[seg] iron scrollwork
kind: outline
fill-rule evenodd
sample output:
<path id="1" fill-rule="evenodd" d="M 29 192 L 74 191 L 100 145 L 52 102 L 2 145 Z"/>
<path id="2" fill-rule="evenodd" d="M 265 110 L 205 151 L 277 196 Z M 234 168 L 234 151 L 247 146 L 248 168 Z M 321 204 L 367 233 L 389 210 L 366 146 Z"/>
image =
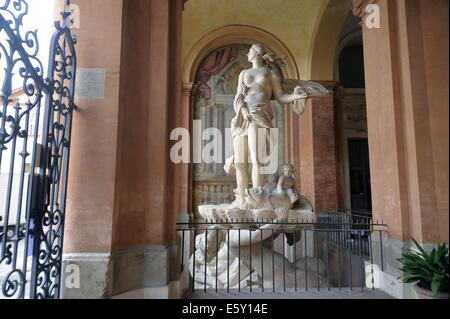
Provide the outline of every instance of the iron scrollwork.
<path id="1" fill-rule="evenodd" d="M 4 182 L 6 191 L 0 190 L 0 297 L 13 298 L 58 298 L 60 294 L 63 236 L 72 116 L 75 107 L 74 96 L 76 70 L 75 37 L 71 29 L 70 0 L 66 0 L 66 10 L 61 13 L 63 21 L 55 23 L 56 30 L 52 38 L 49 56 L 48 70 L 45 76 L 43 65 L 38 57 L 39 47 L 37 31 L 23 31 L 23 19 L 27 16 L 29 8 L 26 0 L 2 0 L 0 4 L 0 86 L 0 176 Z"/>

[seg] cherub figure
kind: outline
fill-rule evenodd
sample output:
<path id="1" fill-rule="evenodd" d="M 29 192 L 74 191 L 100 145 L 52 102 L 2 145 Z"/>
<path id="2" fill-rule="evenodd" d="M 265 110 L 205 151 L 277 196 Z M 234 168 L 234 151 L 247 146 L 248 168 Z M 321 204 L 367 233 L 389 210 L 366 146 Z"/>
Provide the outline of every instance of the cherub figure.
<path id="1" fill-rule="evenodd" d="M 284 175 L 280 176 L 279 181 L 278 179 L 277 192 L 280 194 L 284 194 L 288 195 L 292 204 L 294 204 L 299 198 L 299 196 L 296 187 L 295 179 L 292 177 L 295 170 L 294 166 L 290 164 L 284 164 L 283 169 Z"/>

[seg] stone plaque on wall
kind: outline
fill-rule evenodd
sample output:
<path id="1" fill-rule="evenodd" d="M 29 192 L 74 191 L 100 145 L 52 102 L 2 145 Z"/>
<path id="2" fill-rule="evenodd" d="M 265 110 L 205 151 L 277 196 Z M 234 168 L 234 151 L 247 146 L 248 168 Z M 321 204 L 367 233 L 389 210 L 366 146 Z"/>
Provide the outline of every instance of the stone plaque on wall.
<path id="1" fill-rule="evenodd" d="M 81 99 L 104 99 L 105 73 L 105 69 L 77 69 L 76 81 L 75 92 L 75 97 Z"/>

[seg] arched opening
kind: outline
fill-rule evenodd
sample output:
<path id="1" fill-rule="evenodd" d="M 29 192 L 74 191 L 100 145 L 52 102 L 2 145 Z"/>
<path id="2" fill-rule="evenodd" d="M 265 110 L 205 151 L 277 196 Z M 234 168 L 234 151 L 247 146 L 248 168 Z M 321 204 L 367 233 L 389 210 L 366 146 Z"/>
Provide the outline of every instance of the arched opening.
<path id="1" fill-rule="evenodd" d="M 336 43 L 337 45 L 340 41 L 341 37 L 341 32 L 348 16 L 351 6 L 351 0 L 331 0 L 324 6 L 323 13 L 316 26 L 309 56 L 310 66 L 307 73 L 312 80 L 330 80 L 335 79 L 334 76 L 335 61 L 337 49 Z"/>
<path id="2" fill-rule="evenodd" d="M 197 70 L 206 57 L 213 51 L 224 46 L 235 44 L 246 44 L 261 43 L 268 50 L 273 53 L 283 61 L 281 69 L 286 78 L 296 79 L 300 76 L 294 59 L 291 53 L 288 49 L 277 37 L 266 31 L 252 26 L 240 25 L 230 25 L 215 30 L 207 34 L 191 48 L 183 64 L 183 82 L 186 84 L 193 83 L 195 79 Z"/>
<path id="3" fill-rule="evenodd" d="M 185 61 L 183 70 L 184 94 L 183 106 L 189 109 L 189 115 L 184 117 L 184 126 L 190 128 L 191 138 L 193 134 L 193 121 L 198 119 L 201 123 L 202 133 L 205 128 L 217 128 L 222 135 L 222 162 L 228 148 L 225 143 L 226 129 L 230 127 L 231 120 L 234 116 L 233 103 L 236 91 L 238 77 L 242 69 L 250 67 L 246 55 L 252 43 L 260 43 L 278 59 L 274 66 L 279 74 L 284 78 L 298 78 L 299 74 L 294 60 L 291 54 L 284 44 L 274 36 L 263 30 L 254 27 L 238 25 L 234 25 L 221 28 L 210 33 L 200 40 L 190 51 Z M 199 204 L 206 203 L 224 203 L 231 202 L 234 198 L 234 178 L 226 176 L 222 163 L 211 164 L 199 163 L 191 165 L 185 175 L 185 180 L 183 184 L 187 183 L 187 206 L 195 212 Z M 278 103 L 272 102 L 274 114 L 274 125 L 279 128 L 279 163 L 284 162 L 284 110 Z M 202 146 L 206 145 L 209 141 L 202 141 Z"/>
<path id="4" fill-rule="evenodd" d="M 370 212 L 372 208 L 370 180 L 370 170 L 368 144 L 364 65 L 362 30 L 360 24 L 360 19 L 349 12 L 342 28 L 335 61 L 335 78 L 338 82 L 336 93 L 336 125 L 338 168 L 339 172 L 340 207 L 354 211 L 363 212 Z"/>

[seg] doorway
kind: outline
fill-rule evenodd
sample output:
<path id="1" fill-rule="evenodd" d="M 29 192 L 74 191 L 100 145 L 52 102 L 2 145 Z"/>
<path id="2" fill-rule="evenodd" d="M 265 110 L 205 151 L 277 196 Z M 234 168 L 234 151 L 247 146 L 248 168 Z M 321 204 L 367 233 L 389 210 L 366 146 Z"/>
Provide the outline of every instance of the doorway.
<path id="1" fill-rule="evenodd" d="M 352 211 L 371 211 L 372 207 L 371 198 L 370 175 L 369 153 L 368 148 L 368 138 L 349 138 L 348 141 L 349 175 L 350 181 L 350 193 L 351 207 Z"/>

